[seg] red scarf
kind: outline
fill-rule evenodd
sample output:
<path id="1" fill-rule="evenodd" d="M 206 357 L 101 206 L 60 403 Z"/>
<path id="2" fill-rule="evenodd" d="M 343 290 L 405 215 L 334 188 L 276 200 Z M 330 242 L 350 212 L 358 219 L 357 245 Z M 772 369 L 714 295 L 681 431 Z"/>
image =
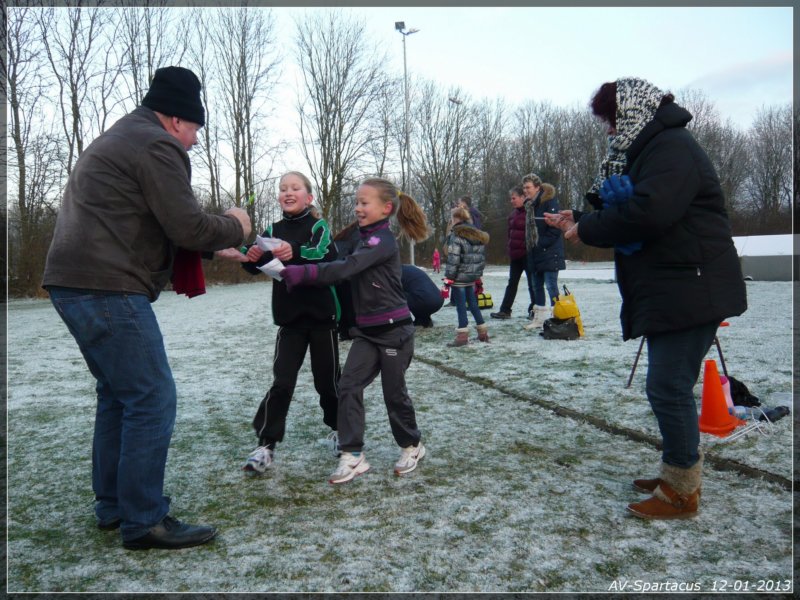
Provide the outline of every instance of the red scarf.
<path id="1" fill-rule="evenodd" d="M 185 294 L 190 298 L 204 294 L 206 291 L 200 251 L 194 251 L 178 248 L 174 260 L 171 280 L 174 291 L 179 294 Z"/>

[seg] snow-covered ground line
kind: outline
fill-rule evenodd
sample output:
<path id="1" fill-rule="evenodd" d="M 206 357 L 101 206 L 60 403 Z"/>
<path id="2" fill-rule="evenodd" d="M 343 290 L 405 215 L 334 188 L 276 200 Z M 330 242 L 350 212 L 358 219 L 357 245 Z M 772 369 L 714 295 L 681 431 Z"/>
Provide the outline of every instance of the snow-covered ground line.
<path id="1" fill-rule="evenodd" d="M 367 454 L 373 469 L 351 484 L 334 488 L 325 482 L 336 462 L 321 443 L 326 434 L 307 364 L 303 368 L 274 470 L 261 477 L 245 477 L 239 467 L 256 442 L 249 420 L 270 383 L 275 330 L 270 311 L 271 284 L 263 277 L 250 284 L 211 288 L 205 296 L 189 300 L 166 291 L 154 306 L 160 320 L 179 393 L 178 420 L 168 464 L 166 486 L 176 517 L 218 525 L 220 537 L 209 546 L 172 552 L 122 550 L 118 535 L 94 528 L 90 474 L 94 384 L 72 339 L 47 300 L 8 302 L 8 591 L 13 592 L 366 592 L 516 592 L 549 591 L 602 592 L 629 586 L 696 591 L 786 591 L 784 582 L 792 580 L 792 495 L 781 486 L 729 472 L 706 469 L 700 515 L 689 522 L 647 522 L 625 516 L 624 505 L 641 497 L 630 489 L 631 478 L 656 475 L 660 454 L 651 447 L 547 411 L 490 388 L 478 386 L 417 360 L 408 369 L 408 383 L 429 454 L 413 474 L 399 479 L 390 472 L 398 453 L 390 433 L 377 381 L 367 391 Z M 658 430 L 643 393 L 646 350 L 630 390 L 624 387 L 639 342 L 622 343 L 618 322 L 619 298 L 610 266 L 572 264 L 561 276 L 578 300 L 587 336 L 574 342 L 548 341 L 522 329 L 527 301 L 522 285 L 509 321 L 488 320 L 492 344 L 447 348 L 456 324 L 455 309 L 446 306 L 434 316 L 435 328 L 417 331 L 416 355 L 498 383 L 504 389 L 547 400 L 657 437 Z M 729 370 L 768 405 L 792 402 L 791 282 L 747 282 L 749 310 L 718 334 Z M 792 480 L 792 418 L 777 422 L 771 435 L 752 434 L 733 443 L 702 434 L 706 451 Z M 489 267 L 483 279 L 498 307 L 507 279 L 506 267 Z"/>

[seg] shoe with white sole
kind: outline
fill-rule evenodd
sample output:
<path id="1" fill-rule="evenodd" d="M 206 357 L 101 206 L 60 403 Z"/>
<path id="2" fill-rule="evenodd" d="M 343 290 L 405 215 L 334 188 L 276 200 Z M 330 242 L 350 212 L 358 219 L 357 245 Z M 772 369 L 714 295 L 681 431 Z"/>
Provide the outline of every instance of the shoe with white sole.
<path id="1" fill-rule="evenodd" d="M 244 471 L 252 472 L 263 473 L 273 464 L 273 450 L 265 446 L 260 446 L 250 453 L 244 466 L 242 467 Z"/>
<path id="2" fill-rule="evenodd" d="M 394 467 L 394 471 L 396 475 L 400 475 L 408 473 L 412 471 L 416 468 L 419 461 L 425 456 L 426 452 L 425 448 L 421 442 L 416 446 L 410 446 L 402 449 L 401 455 Z"/>
<path id="3" fill-rule="evenodd" d="M 349 452 L 342 452 L 338 467 L 331 475 L 328 480 L 330 484 L 339 484 L 347 482 L 351 480 L 358 475 L 365 473 L 371 467 L 366 460 L 363 452 L 356 456 Z"/>

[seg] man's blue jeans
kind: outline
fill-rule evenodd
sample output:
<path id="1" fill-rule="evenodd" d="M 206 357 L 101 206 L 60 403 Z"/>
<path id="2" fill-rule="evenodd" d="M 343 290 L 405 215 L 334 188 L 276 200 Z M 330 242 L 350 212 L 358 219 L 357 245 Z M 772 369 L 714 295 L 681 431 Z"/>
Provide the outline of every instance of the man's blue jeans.
<path id="1" fill-rule="evenodd" d="M 663 441 L 662 459 L 664 463 L 683 468 L 689 468 L 699 460 L 699 435 L 698 412 L 693 390 L 698 378 L 702 362 L 712 343 L 719 324 L 711 323 L 689 329 L 647 336 L 648 356 L 648 367 L 646 383 L 647 396 L 657 420 Z"/>
<path id="2" fill-rule="evenodd" d="M 547 306 L 545 303 L 545 287 L 550 298 L 550 306 L 554 305 L 555 299 L 559 294 L 558 285 L 558 271 L 541 271 L 532 273 L 534 297 L 536 306 Z"/>
<path id="3" fill-rule="evenodd" d="M 467 307 L 473 316 L 477 325 L 483 324 L 484 320 L 477 301 L 474 285 L 463 287 L 451 286 L 451 297 L 456 307 L 458 323 L 458 327 L 463 329 L 468 326 Z"/>
<path id="4" fill-rule="evenodd" d="M 74 337 L 96 382 L 97 401 L 92 458 L 92 484 L 96 499 L 95 512 L 100 524 L 120 518 L 123 541 L 143 536 L 169 513 L 169 498 L 163 495 L 164 470 L 176 415 L 176 390 L 159 326 L 147 295 L 112 293 L 49 286 L 51 301 Z"/>

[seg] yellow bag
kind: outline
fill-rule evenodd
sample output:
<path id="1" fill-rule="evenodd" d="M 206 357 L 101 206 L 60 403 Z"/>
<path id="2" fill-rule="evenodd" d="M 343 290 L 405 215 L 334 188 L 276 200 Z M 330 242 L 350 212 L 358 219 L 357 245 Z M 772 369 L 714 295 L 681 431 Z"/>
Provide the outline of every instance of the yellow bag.
<path id="1" fill-rule="evenodd" d="M 578 326 L 578 330 L 581 336 L 585 335 L 579 310 L 573 294 L 572 295 L 564 284 L 563 288 L 564 294 L 557 297 L 553 308 L 553 317 L 557 319 L 564 320 L 574 318 Z"/>

